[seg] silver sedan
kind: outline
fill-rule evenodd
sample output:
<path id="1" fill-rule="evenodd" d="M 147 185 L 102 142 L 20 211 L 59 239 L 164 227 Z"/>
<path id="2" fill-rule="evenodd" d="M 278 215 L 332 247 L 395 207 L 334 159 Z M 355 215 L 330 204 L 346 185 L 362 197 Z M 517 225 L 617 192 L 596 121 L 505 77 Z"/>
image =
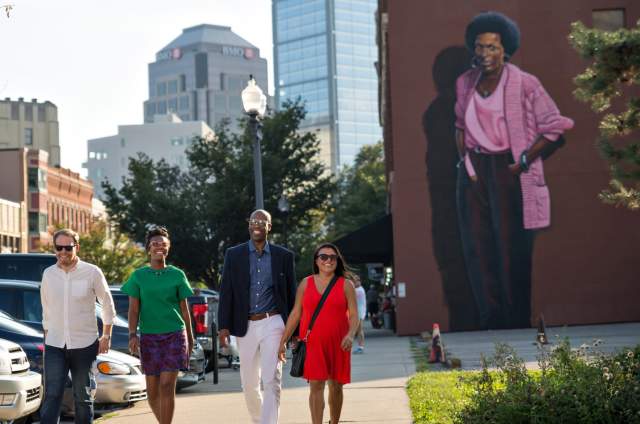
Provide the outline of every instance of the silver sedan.
<path id="1" fill-rule="evenodd" d="M 93 372 L 96 377 L 97 388 L 94 394 L 95 398 L 96 410 L 109 409 L 115 405 L 121 405 L 147 399 L 146 382 L 141 370 L 140 359 L 114 350 L 110 350 L 107 354 L 99 354 L 93 368 Z M 62 411 L 63 415 L 73 415 L 74 401 L 69 379 L 69 387 L 65 390 Z"/>

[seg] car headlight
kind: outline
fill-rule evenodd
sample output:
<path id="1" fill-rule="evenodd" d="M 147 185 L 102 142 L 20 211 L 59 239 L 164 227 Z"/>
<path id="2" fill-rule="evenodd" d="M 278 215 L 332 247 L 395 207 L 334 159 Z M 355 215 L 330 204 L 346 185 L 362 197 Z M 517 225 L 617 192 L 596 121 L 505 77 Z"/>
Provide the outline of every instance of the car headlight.
<path id="1" fill-rule="evenodd" d="M 9 375 L 12 373 L 11 366 L 11 360 L 7 357 L 1 357 L 0 355 L 0 375 Z"/>
<path id="2" fill-rule="evenodd" d="M 131 374 L 131 369 L 127 365 L 123 364 L 106 361 L 98 363 L 97 369 L 103 374 L 112 375 L 126 375 Z"/>

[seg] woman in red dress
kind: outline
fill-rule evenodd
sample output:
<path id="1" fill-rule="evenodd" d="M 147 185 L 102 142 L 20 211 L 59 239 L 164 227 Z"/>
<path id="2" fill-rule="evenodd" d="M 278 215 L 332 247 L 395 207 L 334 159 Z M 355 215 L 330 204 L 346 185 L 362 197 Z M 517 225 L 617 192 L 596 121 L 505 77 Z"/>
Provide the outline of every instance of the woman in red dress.
<path id="1" fill-rule="evenodd" d="M 337 247 L 329 243 L 324 243 L 317 248 L 314 255 L 313 274 L 302 280 L 298 287 L 294 307 L 288 319 L 281 341 L 279 356 L 280 360 L 285 361 L 286 343 L 292 335 L 296 328 L 300 323 L 300 338 L 304 339 L 312 316 L 322 295 L 334 276 L 338 278 L 327 298 L 307 338 L 307 350 L 304 368 L 304 378 L 308 380 L 310 385 L 309 405 L 313 424 L 321 424 L 324 410 L 324 388 L 327 381 L 329 386 L 329 411 L 332 424 L 339 423 L 343 401 L 343 393 L 342 386 L 351 381 L 351 350 L 358 323 L 358 318 L 355 291 L 352 281 L 345 279 L 347 266 Z"/>

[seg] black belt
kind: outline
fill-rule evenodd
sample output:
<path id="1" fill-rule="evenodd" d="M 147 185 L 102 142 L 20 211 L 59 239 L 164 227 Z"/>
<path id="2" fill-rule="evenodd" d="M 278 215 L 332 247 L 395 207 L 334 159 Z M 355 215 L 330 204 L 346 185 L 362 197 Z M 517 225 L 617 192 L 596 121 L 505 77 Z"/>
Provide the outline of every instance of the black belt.
<path id="1" fill-rule="evenodd" d="M 249 315 L 249 320 L 252 321 L 256 321 L 261 320 L 267 318 L 271 317 L 269 316 L 279 315 L 279 313 L 276 309 L 275 311 L 265 312 L 267 313 L 261 313 Z"/>

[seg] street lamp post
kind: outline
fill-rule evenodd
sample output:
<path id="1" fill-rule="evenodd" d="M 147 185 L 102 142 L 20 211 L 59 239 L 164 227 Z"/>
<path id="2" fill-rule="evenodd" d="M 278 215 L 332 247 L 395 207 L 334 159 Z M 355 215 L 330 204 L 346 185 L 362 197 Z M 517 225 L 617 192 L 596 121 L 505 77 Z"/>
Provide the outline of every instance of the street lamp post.
<path id="1" fill-rule="evenodd" d="M 264 203 L 262 177 L 261 154 L 261 146 L 260 146 L 262 135 L 261 127 L 259 119 L 264 115 L 266 108 L 266 97 L 251 74 L 247 86 L 243 91 L 241 95 L 244 108 L 249 117 L 249 125 L 251 134 L 253 138 L 253 154 L 254 170 L 255 192 L 256 209 L 264 209 Z"/>
<path id="2" fill-rule="evenodd" d="M 278 201 L 278 209 L 282 214 L 284 218 L 283 227 L 283 243 L 284 247 L 288 247 L 287 238 L 287 226 L 288 216 L 290 208 L 289 203 L 283 192 Z"/>

